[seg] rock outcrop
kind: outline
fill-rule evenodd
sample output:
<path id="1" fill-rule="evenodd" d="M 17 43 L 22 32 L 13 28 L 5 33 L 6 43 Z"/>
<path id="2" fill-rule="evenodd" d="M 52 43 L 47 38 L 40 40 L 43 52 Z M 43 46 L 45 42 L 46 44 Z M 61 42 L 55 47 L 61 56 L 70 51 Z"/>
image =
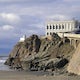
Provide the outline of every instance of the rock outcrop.
<path id="1" fill-rule="evenodd" d="M 40 38 L 36 35 L 33 35 L 28 38 L 23 42 L 18 42 L 14 47 L 12 51 L 9 56 L 9 57 L 5 63 L 6 64 L 12 67 L 12 68 L 21 69 L 28 70 L 26 69 L 35 70 L 43 70 L 50 69 L 54 70 L 55 68 L 55 67 L 59 69 L 60 69 L 65 66 L 68 62 L 73 52 L 74 48 L 71 44 L 70 46 L 69 40 L 65 39 L 67 38 L 61 39 L 57 34 L 53 34 L 52 36 L 52 40 L 47 39 L 49 38 L 43 38 L 45 39 Z M 65 42 L 63 41 L 64 39 L 65 41 Z M 60 65 L 59 66 L 59 67 L 56 66 Z"/>

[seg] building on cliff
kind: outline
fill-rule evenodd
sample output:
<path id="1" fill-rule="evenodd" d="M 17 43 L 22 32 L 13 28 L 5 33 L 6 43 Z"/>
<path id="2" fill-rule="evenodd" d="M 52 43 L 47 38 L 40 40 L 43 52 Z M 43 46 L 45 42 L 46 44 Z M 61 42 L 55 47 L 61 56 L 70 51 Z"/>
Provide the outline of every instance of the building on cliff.
<path id="1" fill-rule="evenodd" d="M 20 38 L 19 42 L 24 42 L 26 38 L 26 35 L 22 35 L 24 36 Z"/>
<path id="2" fill-rule="evenodd" d="M 45 35 L 48 36 L 52 35 L 54 33 L 76 33 L 80 31 L 80 22 L 77 20 L 70 20 L 68 21 L 57 21 L 47 22 L 46 27 L 46 31 Z"/>

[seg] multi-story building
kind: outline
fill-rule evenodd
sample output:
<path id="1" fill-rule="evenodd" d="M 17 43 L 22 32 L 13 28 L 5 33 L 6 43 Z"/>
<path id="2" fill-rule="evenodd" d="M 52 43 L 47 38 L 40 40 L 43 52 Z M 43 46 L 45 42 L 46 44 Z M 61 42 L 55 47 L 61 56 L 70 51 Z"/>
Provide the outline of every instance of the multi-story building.
<path id="1" fill-rule="evenodd" d="M 80 22 L 77 20 L 71 20 L 67 21 L 57 21 L 47 22 L 46 27 L 46 36 L 49 36 L 53 34 L 54 33 L 75 33 L 80 30 Z"/>

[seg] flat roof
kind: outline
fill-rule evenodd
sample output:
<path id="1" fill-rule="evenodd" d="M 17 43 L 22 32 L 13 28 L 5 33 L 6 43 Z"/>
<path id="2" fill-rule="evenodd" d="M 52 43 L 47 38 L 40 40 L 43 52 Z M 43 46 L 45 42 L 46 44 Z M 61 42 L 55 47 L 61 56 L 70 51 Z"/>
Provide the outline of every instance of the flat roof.
<path id="1" fill-rule="evenodd" d="M 76 22 L 78 20 L 66 20 L 62 21 L 48 21 L 47 24 L 56 23 L 63 23 L 66 22 L 64 23 L 71 22 Z"/>

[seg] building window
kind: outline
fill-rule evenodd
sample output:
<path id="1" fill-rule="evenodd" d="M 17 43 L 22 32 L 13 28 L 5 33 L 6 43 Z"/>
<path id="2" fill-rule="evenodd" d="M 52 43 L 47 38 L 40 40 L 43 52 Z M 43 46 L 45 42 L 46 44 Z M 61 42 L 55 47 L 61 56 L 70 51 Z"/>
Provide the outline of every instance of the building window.
<path id="1" fill-rule="evenodd" d="M 52 35 L 51 31 L 50 34 L 51 35 Z"/>
<path id="2" fill-rule="evenodd" d="M 79 24 L 79 30 L 80 28 L 80 22 Z"/>
<path id="3" fill-rule="evenodd" d="M 55 29 L 55 26 L 53 24 L 53 29 Z"/>
<path id="4" fill-rule="evenodd" d="M 50 24 L 50 29 L 52 29 L 52 26 Z"/>
<path id="5" fill-rule="evenodd" d="M 75 27 L 76 28 L 77 28 L 76 24 Z"/>
<path id="6" fill-rule="evenodd" d="M 59 25 L 59 29 L 61 29 L 61 25 Z"/>
<path id="7" fill-rule="evenodd" d="M 56 25 L 56 29 L 58 29 L 58 25 Z"/>
<path id="8" fill-rule="evenodd" d="M 78 22 L 76 20 L 75 24 L 75 28 L 79 27 L 78 26 Z"/>
<path id="9" fill-rule="evenodd" d="M 77 26 L 77 22 L 75 25 L 75 28 L 77 28 L 78 24 Z"/>
<path id="10" fill-rule="evenodd" d="M 47 26 L 47 30 L 49 28 L 48 24 Z"/>
<path id="11" fill-rule="evenodd" d="M 64 25 L 62 25 L 62 29 L 64 29 Z"/>
<path id="12" fill-rule="evenodd" d="M 47 34 L 48 35 L 49 35 L 48 31 Z"/>

